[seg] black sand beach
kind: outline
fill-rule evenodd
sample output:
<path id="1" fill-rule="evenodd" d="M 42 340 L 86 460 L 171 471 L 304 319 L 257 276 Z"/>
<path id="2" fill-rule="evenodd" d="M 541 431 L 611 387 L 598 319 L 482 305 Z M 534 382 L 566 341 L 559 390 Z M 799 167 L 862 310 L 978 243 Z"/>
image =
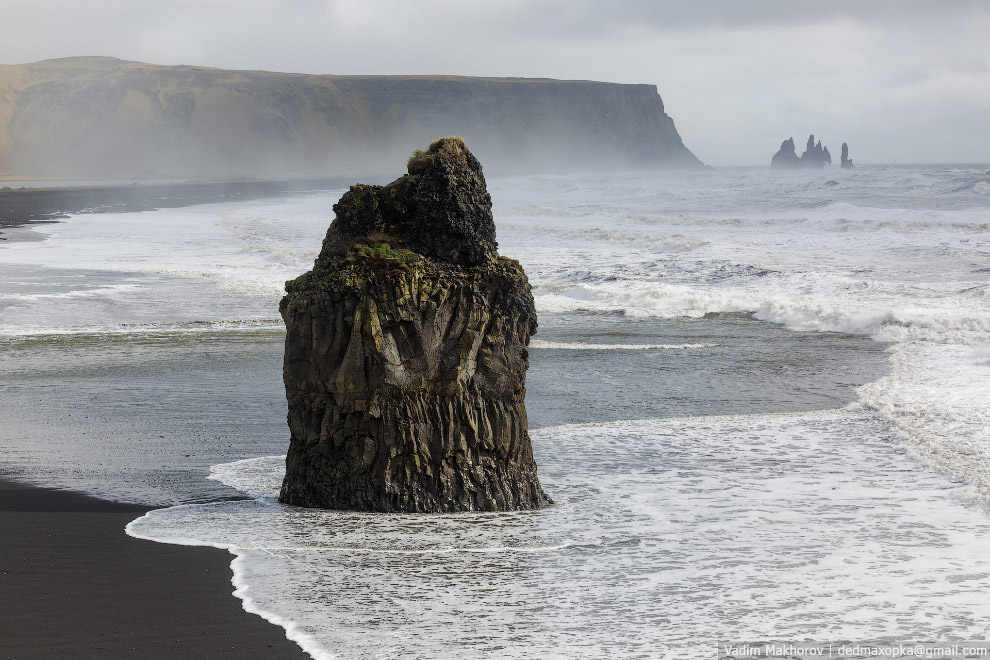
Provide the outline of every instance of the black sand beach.
<path id="1" fill-rule="evenodd" d="M 20 660 L 63 657 L 84 660 L 91 658 L 308 658 L 296 644 L 286 639 L 283 630 L 242 609 L 241 602 L 232 595 L 230 555 L 220 550 L 153 543 L 126 536 L 124 526 L 149 508 L 101 500 L 73 492 L 36 488 L 0 478 L 0 522 L 5 534 L 0 549 L 0 622 L 0 658 Z M 0 191 L 0 230 L 38 222 L 50 222 L 71 213 L 138 211 L 274 196 L 309 190 L 321 190 L 342 184 L 330 179 L 298 181 L 116 186 L 85 188 L 32 188 Z"/>
<path id="2" fill-rule="evenodd" d="M 139 506 L 109 502 L 74 493 L 37 488 L 0 479 L 0 523 L 5 535 L 0 547 L 0 622 L 0 658 L 15 660 L 70 658 L 77 660 L 180 658 L 188 660 L 226 657 L 305 660 L 308 656 L 294 643 L 284 638 L 284 630 L 242 610 L 241 602 L 232 596 L 230 555 L 222 550 L 161 544 L 127 537 L 123 527 L 147 509 Z"/>

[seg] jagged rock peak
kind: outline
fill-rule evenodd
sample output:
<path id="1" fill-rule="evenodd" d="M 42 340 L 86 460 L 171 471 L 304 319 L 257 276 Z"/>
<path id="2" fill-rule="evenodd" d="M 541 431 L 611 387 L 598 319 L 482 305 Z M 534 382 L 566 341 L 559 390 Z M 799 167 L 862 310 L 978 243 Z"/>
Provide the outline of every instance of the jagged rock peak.
<path id="1" fill-rule="evenodd" d="M 796 154 L 793 138 L 785 140 L 776 154 L 771 158 L 771 168 L 820 168 L 831 164 L 831 156 L 827 147 L 823 146 L 820 140 L 816 143 L 814 135 L 810 134 L 808 139 L 805 151 L 799 158 Z"/>
<path id="2" fill-rule="evenodd" d="M 336 214 L 334 243 L 377 233 L 388 235 L 416 253 L 443 261 L 464 265 L 477 265 L 498 256 L 491 200 L 479 161 L 474 157 L 460 137 L 443 137 L 434 141 L 425 152 L 417 149 L 407 163 L 408 174 L 385 186 L 356 184 L 332 207 Z M 322 253 L 317 266 L 326 262 Z"/>
<path id="3" fill-rule="evenodd" d="M 531 288 L 520 263 L 497 255 L 491 204 L 480 165 L 460 138 L 442 138 L 410 159 L 406 175 L 385 186 L 353 186 L 334 207 L 336 214 L 313 270 L 288 283 L 279 309 L 286 324 L 284 375 L 291 437 L 280 500 L 291 505 L 382 512 L 496 511 L 539 508 L 550 503 L 537 478 L 524 403 L 529 339 L 538 326 Z"/>
<path id="4" fill-rule="evenodd" d="M 803 167 L 816 168 L 821 168 L 830 163 L 831 159 L 820 140 L 816 143 L 813 134 L 809 136 L 805 153 L 800 157 L 800 164 Z"/>
<path id="5" fill-rule="evenodd" d="M 800 166 L 800 159 L 796 154 L 793 136 L 783 141 L 779 150 L 772 158 L 771 163 L 771 168 L 795 168 Z"/>

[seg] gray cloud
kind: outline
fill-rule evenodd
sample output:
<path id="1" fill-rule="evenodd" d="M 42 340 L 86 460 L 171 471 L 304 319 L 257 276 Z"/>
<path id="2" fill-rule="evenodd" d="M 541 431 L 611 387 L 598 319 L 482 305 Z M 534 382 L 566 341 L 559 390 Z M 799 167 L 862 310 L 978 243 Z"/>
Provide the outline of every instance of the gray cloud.
<path id="1" fill-rule="evenodd" d="M 522 0 L 175 0 L 166 3 L 125 0 L 35 0 L 20 2 L 4 0 L 0 28 L 5 63 L 96 53 L 158 63 L 319 73 L 428 74 L 553 77 L 657 84 L 687 144 L 705 161 L 715 164 L 763 163 L 791 134 L 801 141 L 813 131 L 834 148 L 848 140 L 857 162 L 990 161 L 990 50 L 985 46 L 990 29 L 990 3 L 974 0 L 873 0 L 867 1 L 735 0 L 682 1 Z"/>
<path id="2" fill-rule="evenodd" d="M 556 0 L 549 3 L 537 3 L 535 11 L 545 16 L 555 16 L 562 19 L 559 25 L 587 34 L 618 26 L 667 30 L 806 25 L 841 19 L 882 24 L 952 23 L 970 16 L 987 13 L 987 4 L 979 0 L 947 0 L 939 3 L 928 0 L 760 0 L 756 1 L 734 0 L 711 0 L 688 2 L 675 0 L 633 1 Z"/>

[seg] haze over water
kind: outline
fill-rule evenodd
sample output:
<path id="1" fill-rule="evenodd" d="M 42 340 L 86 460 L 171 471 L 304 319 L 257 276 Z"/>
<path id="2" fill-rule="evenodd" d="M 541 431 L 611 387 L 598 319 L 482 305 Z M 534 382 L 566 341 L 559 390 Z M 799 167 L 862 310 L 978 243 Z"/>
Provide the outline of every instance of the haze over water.
<path id="1" fill-rule="evenodd" d="M 216 545 L 235 552 L 235 583 L 248 608 L 281 625 L 315 657 L 709 657 L 716 639 L 976 639 L 990 610 L 990 523 L 984 506 L 990 489 L 990 303 L 990 173 L 983 168 L 873 168 L 775 174 L 762 169 L 490 180 L 501 253 L 521 260 L 533 285 L 541 326 L 532 346 L 527 400 L 541 480 L 558 505 L 542 512 L 441 516 L 372 516 L 284 508 L 274 501 L 288 437 L 280 375 L 280 285 L 310 267 L 339 193 L 135 214 L 89 215 L 35 229 L 46 239 L 0 245 L 3 412 L 11 428 L 0 439 L 6 466 L 38 481 L 118 498 L 180 506 L 153 512 L 129 525 L 131 534 L 164 541 Z"/>

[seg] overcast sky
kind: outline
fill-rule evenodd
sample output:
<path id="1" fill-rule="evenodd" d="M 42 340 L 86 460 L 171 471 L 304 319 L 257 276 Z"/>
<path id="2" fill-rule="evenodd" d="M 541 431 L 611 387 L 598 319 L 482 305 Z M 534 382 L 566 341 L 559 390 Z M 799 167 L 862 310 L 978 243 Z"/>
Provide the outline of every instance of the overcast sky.
<path id="1" fill-rule="evenodd" d="M 227 68 L 339 74 L 443 74 L 542 77 L 656 84 L 685 142 L 702 160 L 712 165 L 765 164 L 784 138 L 794 136 L 799 147 L 813 131 L 837 157 L 843 140 L 858 162 L 990 162 L 990 1 L 976 0 L 762 0 L 615 0 L 0 0 L 0 63 L 14 64 L 74 55 L 104 55 L 163 64 L 194 64 Z"/>

